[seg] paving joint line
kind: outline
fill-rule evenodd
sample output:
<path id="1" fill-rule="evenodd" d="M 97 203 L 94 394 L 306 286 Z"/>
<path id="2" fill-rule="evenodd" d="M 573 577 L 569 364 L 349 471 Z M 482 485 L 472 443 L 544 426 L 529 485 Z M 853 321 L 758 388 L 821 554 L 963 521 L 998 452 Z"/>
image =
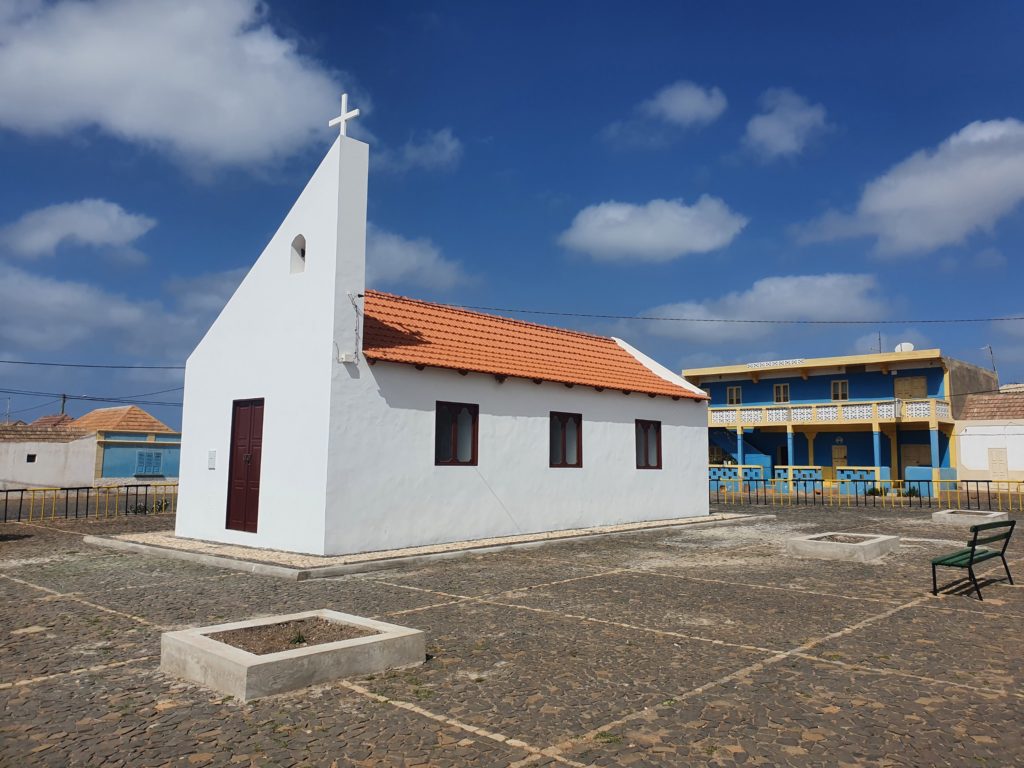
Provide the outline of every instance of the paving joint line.
<path id="1" fill-rule="evenodd" d="M 375 615 L 370 617 L 378 620 L 415 613 L 448 606 L 457 605 L 471 599 L 472 598 L 463 598 L 461 599 L 451 600 L 408 609 L 404 609 Z"/>
<path id="2" fill-rule="evenodd" d="M 478 597 L 477 602 L 490 605 L 558 616 L 563 618 L 606 625 L 674 638 L 701 642 L 724 647 L 740 649 L 769 655 L 785 652 L 780 650 L 760 646 L 738 643 L 712 638 L 690 635 L 672 630 L 665 630 L 652 627 L 621 622 L 578 614 L 565 613 L 556 610 Z"/>
<path id="3" fill-rule="evenodd" d="M 0 683 L 0 690 L 6 690 L 19 687 L 24 687 L 56 679 L 115 668 L 151 660 L 157 658 L 154 654 L 125 660 L 84 667 L 57 673 L 5 683 Z"/>
<path id="4" fill-rule="evenodd" d="M 671 578 L 739 587 L 780 591 L 796 594 L 835 598 L 847 600 L 894 604 L 899 604 L 900 600 L 893 598 L 878 598 L 854 596 L 823 592 L 793 587 L 785 587 L 773 585 L 755 584 L 687 575 L 660 571 L 651 569 L 652 570 L 632 570 L 631 572 L 638 574 L 651 574 Z"/>
<path id="5" fill-rule="evenodd" d="M 2 521 L 7 524 L 18 525 L 23 525 L 50 531 L 56 531 L 62 533 L 84 537 L 88 535 L 94 535 L 91 533 L 65 529 L 52 525 L 45 525 L 38 522 L 24 521 Z M 111 520 L 122 519 L 119 517 L 98 517 L 90 518 L 82 517 L 77 519 L 90 523 L 105 522 Z M 169 516 L 169 519 L 174 516 Z"/>
<path id="6" fill-rule="evenodd" d="M 549 757 L 562 764 L 578 768 L 587 768 L 585 764 L 577 762 L 549 752 L 521 740 L 471 725 L 462 721 L 432 712 L 415 704 L 377 694 L 358 684 L 348 681 L 339 681 L 339 685 L 353 692 L 381 703 L 387 704 L 413 713 L 429 719 L 508 746 L 521 749 L 538 757 Z"/>
<path id="7" fill-rule="evenodd" d="M 796 658 L 822 643 L 838 638 L 876 622 L 889 617 L 924 600 L 922 597 L 900 605 L 818 638 L 814 638 L 792 649 L 774 652 L 770 658 L 755 662 L 717 679 L 677 695 L 669 696 L 675 700 L 684 700 L 700 695 L 708 690 L 750 673 L 761 670 L 790 658 Z M 650 716 L 653 707 L 644 708 L 578 736 L 552 746 L 553 751 L 560 754 L 567 749 L 595 738 L 597 734 L 619 727 L 635 720 Z"/>
<path id="8" fill-rule="evenodd" d="M 131 619 L 139 623 L 161 630 L 167 630 L 166 626 L 152 622 L 142 617 L 109 608 L 76 596 L 70 593 L 64 593 L 17 578 L 1 572 L 0 577 L 11 581 L 58 597 L 62 599 L 67 599 L 107 613 Z"/>
<path id="9" fill-rule="evenodd" d="M 454 602 L 464 602 L 470 600 L 480 600 L 492 597 L 544 588 L 577 581 L 591 579 L 620 572 L 623 569 L 614 569 L 600 572 L 537 584 L 496 592 L 488 592 L 472 596 L 446 592 L 423 587 L 412 586 L 379 579 L 368 578 L 366 580 L 389 586 L 425 592 L 444 597 L 458 598 Z"/>
<path id="10" fill-rule="evenodd" d="M 903 677 L 935 685 L 950 686 L 962 688 L 973 691 L 981 691 L 1006 697 L 1013 697 L 1024 698 L 1024 693 L 982 686 L 925 676 L 899 670 L 874 667 L 853 662 L 845 662 L 801 652 L 792 652 L 793 657 L 840 667 L 864 674 Z"/>
<path id="11" fill-rule="evenodd" d="M 176 583 L 172 579 L 164 582 L 157 582 L 140 585 L 130 585 L 118 587 L 112 587 L 100 590 L 78 590 L 61 594 L 67 596 L 75 596 L 102 595 L 110 592 L 132 590 L 142 590 L 170 586 Z M 226 573 L 203 576 L 190 576 L 189 581 L 212 580 L 249 575 L 242 572 L 230 572 Z"/>

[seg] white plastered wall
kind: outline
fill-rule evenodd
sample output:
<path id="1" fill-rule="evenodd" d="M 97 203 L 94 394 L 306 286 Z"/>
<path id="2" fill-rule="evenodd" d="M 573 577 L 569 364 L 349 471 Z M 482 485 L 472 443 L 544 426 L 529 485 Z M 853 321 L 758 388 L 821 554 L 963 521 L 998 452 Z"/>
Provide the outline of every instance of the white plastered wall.
<path id="1" fill-rule="evenodd" d="M 370 366 L 362 360 L 358 377 L 335 375 L 328 484 L 327 551 L 331 555 L 514 534 L 708 514 L 706 469 L 707 407 L 703 401 L 630 394 L 509 378 L 502 384 L 491 376 L 385 363 Z M 434 466 L 435 403 L 439 400 L 479 404 L 479 466 Z M 549 415 L 552 410 L 583 414 L 583 468 L 549 468 Z M 635 468 L 635 418 L 662 421 L 663 470 Z"/>
<path id="2" fill-rule="evenodd" d="M 958 479 L 967 480 L 978 480 L 1001 479 L 993 476 L 990 464 L 990 449 L 1005 450 L 1007 462 L 1007 475 L 1006 480 L 1024 482 L 1024 420 L 992 421 L 988 420 L 958 422 L 956 429 L 958 473 Z"/>
<path id="3" fill-rule="evenodd" d="M 36 442 L 0 442 L 0 489 L 31 487 L 82 487 L 95 485 L 97 436 L 91 435 L 67 442 L 40 441 Z M 36 460 L 32 464 L 27 461 L 27 454 L 35 454 Z"/>
<path id="4" fill-rule="evenodd" d="M 314 553 L 323 553 L 331 377 L 338 353 L 355 347 L 355 313 L 345 296 L 351 323 L 345 323 L 345 307 L 336 310 L 337 292 L 351 284 L 362 291 L 368 146 L 352 139 L 338 138 L 274 236 L 186 364 L 179 500 L 175 533 L 180 536 Z M 258 533 L 225 530 L 232 405 L 234 399 L 265 399 Z M 291 245 L 297 234 L 306 237 L 305 271 L 291 274 Z M 339 242 L 349 249 L 358 241 L 358 260 L 348 259 L 349 268 L 339 270 Z M 216 452 L 215 469 L 208 469 L 209 451 Z"/>

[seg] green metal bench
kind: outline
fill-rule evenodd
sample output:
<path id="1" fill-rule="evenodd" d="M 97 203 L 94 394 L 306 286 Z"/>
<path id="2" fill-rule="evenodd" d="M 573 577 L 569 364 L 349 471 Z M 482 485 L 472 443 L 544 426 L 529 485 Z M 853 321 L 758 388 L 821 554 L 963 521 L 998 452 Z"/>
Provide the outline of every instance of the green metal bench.
<path id="1" fill-rule="evenodd" d="M 973 534 L 973 539 L 969 542 L 967 548 L 935 558 L 931 561 L 933 586 L 932 594 L 937 595 L 936 567 L 950 567 L 966 569 L 979 599 L 983 600 L 977 580 L 974 573 L 974 566 L 987 560 L 997 557 L 1001 559 L 1009 582 L 1012 586 L 1013 582 L 1004 554 L 1017 521 L 1005 521 L 980 524 L 971 526 L 970 530 Z M 998 541 L 1003 541 L 1001 549 L 995 550 L 980 545 L 989 544 Z M 979 534 L 986 531 L 994 531 L 989 535 L 979 538 Z"/>

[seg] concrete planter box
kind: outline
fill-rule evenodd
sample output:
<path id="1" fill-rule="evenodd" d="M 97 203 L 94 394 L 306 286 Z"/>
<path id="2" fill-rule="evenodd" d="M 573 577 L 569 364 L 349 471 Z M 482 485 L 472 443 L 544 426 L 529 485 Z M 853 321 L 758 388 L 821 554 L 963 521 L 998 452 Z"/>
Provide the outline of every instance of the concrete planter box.
<path id="1" fill-rule="evenodd" d="M 390 669 L 419 665 L 425 661 L 425 637 L 422 631 L 328 610 L 316 610 L 163 633 L 161 640 L 161 672 L 192 681 L 247 702 L 256 698 L 290 691 L 343 678 L 375 673 Z M 230 630 L 275 624 L 314 617 L 373 630 L 379 634 L 261 655 L 256 655 L 213 639 L 207 636 Z"/>
<path id="2" fill-rule="evenodd" d="M 1001 522 L 1009 520 L 1006 512 L 999 512 L 971 510 L 948 509 L 932 513 L 932 522 L 963 527 L 992 522 Z"/>
<path id="3" fill-rule="evenodd" d="M 837 532 L 828 532 L 786 539 L 786 553 L 794 556 L 821 559 L 866 562 L 879 558 L 898 548 L 900 541 L 899 537 L 878 535 Z M 827 537 L 841 537 L 859 540 L 855 542 L 828 541 Z"/>

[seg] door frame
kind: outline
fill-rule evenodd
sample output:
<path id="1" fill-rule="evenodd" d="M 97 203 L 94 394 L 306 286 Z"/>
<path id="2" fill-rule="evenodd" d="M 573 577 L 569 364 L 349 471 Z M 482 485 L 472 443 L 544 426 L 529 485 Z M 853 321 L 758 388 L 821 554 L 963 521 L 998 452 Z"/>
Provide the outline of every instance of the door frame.
<path id="1" fill-rule="evenodd" d="M 833 468 L 844 467 L 849 466 L 848 461 L 848 447 L 844 444 L 833 444 L 831 447 L 831 459 Z M 842 460 L 844 464 L 836 464 L 836 451 L 840 448 L 844 455 Z"/>

